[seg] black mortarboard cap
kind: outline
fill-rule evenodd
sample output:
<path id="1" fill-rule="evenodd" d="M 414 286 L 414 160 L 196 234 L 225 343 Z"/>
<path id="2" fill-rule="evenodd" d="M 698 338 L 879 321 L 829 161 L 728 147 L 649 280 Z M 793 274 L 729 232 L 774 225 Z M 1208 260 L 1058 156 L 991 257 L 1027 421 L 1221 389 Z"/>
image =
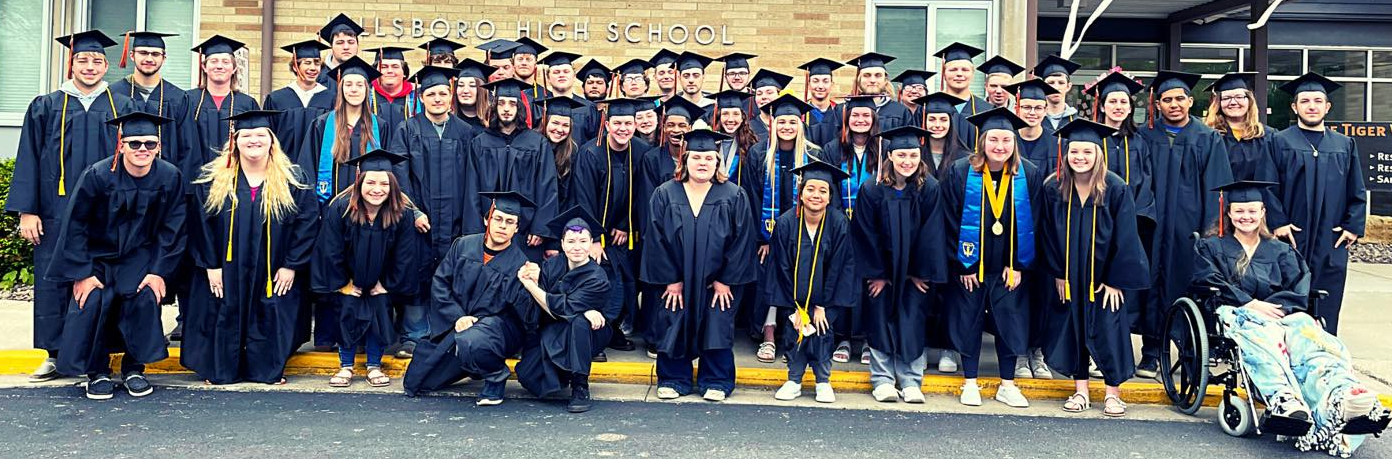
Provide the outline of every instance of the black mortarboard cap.
<path id="1" fill-rule="evenodd" d="M 884 131 L 876 135 L 885 141 L 885 152 L 906 149 L 916 149 L 922 147 L 922 140 L 930 135 L 928 131 L 917 126 L 909 125 L 905 125 Z"/>
<path id="2" fill-rule="evenodd" d="M 1003 107 L 999 107 L 994 109 L 974 115 L 968 118 L 968 122 L 978 127 L 981 131 L 996 130 L 1002 130 L 1017 131 L 1028 126 L 1026 122 L 1009 109 Z"/>
<path id="3" fill-rule="evenodd" d="M 675 63 L 680 54 L 667 49 L 661 49 L 648 60 L 652 67 Z"/>
<path id="4" fill-rule="evenodd" d="M 1267 188 L 1278 184 L 1273 182 L 1261 181 L 1235 181 L 1215 188 L 1212 191 L 1217 191 L 1222 193 L 1226 202 L 1233 203 L 1263 202 L 1263 193 Z"/>
<path id="5" fill-rule="evenodd" d="M 507 97 L 520 99 L 524 89 L 532 87 L 528 84 L 515 78 L 508 78 L 485 84 L 485 87 L 492 91 L 495 98 Z"/>
<path id="6" fill-rule="evenodd" d="M 1120 72 L 1112 72 L 1092 86 L 1090 93 L 1096 96 L 1104 97 L 1113 92 L 1125 92 L 1129 95 L 1133 95 L 1143 90 L 1145 86 L 1131 78 Z"/>
<path id="7" fill-rule="evenodd" d="M 649 111 L 656 111 L 661 102 L 660 103 L 661 95 L 653 95 L 651 96 L 642 96 L 632 100 L 639 102 L 646 102 L 644 103 L 637 103 L 634 107 L 634 114 Z"/>
<path id="8" fill-rule="evenodd" d="M 935 53 L 934 56 L 941 58 L 944 63 L 960 60 L 971 60 L 985 51 L 978 48 L 958 42 L 955 42 L 944 47 Z"/>
<path id="9" fill-rule="evenodd" d="M 715 105 L 721 109 L 730 108 L 738 108 L 742 110 L 747 106 L 748 100 L 754 96 L 747 92 L 730 89 L 716 93 L 711 96 L 716 100 Z"/>
<path id="10" fill-rule="evenodd" d="M 563 238 L 565 233 L 569 231 L 578 231 L 582 229 L 588 231 L 592 238 L 597 238 L 605 233 L 603 225 L 580 206 L 576 205 L 562 212 L 546 224 L 546 229 L 558 239 Z"/>
<path id="11" fill-rule="evenodd" d="M 863 94 L 859 95 L 847 96 L 843 97 L 844 110 L 849 114 L 849 110 L 856 108 L 868 108 L 874 111 L 877 107 L 876 102 L 882 95 L 867 95 Z"/>
<path id="12" fill-rule="evenodd" d="M 679 72 L 692 69 L 700 69 L 704 72 L 705 68 L 711 63 L 713 59 L 693 52 L 688 51 L 681 54 L 676 61 L 676 68 Z"/>
<path id="13" fill-rule="evenodd" d="M 945 92 L 936 92 L 913 100 L 928 113 L 949 114 L 958 114 L 956 106 L 965 102 L 964 100 L 951 95 Z"/>
<path id="14" fill-rule="evenodd" d="M 354 56 L 341 63 L 330 71 L 331 75 L 336 81 L 341 79 L 344 75 L 360 75 L 366 78 L 368 82 L 372 82 L 381 76 L 381 73 L 372 66 L 357 56 Z"/>
<path id="15" fill-rule="evenodd" d="M 902 85 L 927 85 L 927 80 L 936 75 L 936 72 L 921 70 L 910 69 L 905 70 L 895 77 L 892 81 L 900 83 Z"/>
<path id="16" fill-rule="evenodd" d="M 129 46 L 133 48 L 136 47 L 148 47 L 166 49 L 166 44 L 163 38 L 179 36 L 176 34 L 155 32 L 149 31 L 131 31 L 126 34 L 130 41 Z"/>
<path id="17" fill-rule="evenodd" d="M 810 76 L 817 75 L 831 75 L 835 70 L 844 66 L 842 63 L 825 58 L 819 57 L 797 67 L 806 71 Z"/>
<path id="18" fill-rule="evenodd" d="M 766 69 L 760 69 L 751 79 L 751 88 L 759 88 L 769 86 L 774 86 L 780 91 L 787 87 L 792 82 L 793 77 Z"/>
<path id="19" fill-rule="evenodd" d="M 581 67 L 577 73 L 578 77 L 581 81 L 592 77 L 596 77 L 609 80 L 612 72 L 612 70 L 606 66 L 596 58 L 591 58 L 585 65 Z"/>
<path id="20" fill-rule="evenodd" d="M 173 120 L 158 115 L 140 111 L 134 111 L 106 121 L 109 124 L 118 127 L 122 137 L 145 136 L 154 136 L 159 135 L 159 126 Z"/>
<path id="21" fill-rule="evenodd" d="M 770 113 L 774 117 L 790 115 L 795 116 L 802 116 L 811 110 L 812 106 L 803 101 L 799 98 L 791 94 L 784 94 L 763 106 L 762 110 Z"/>
<path id="22" fill-rule="evenodd" d="M 283 46 L 279 48 L 285 51 L 291 53 L 294 59 L 298 59 L 321 58 L 323 50 L 329 49 L 330 47 L 317 40 L 307 40 Z"/>
<path id="23" fill-rule="evenodd" d="M 1237 89 L 1243 89 L 1252 90 L 1255 86 L 1256 72 L 1232 72 L 1224 75 L 1207 87 L 1205 91 L 1212 92 L 1219 92 Z"/>
<path id="24" fill-rule="evenodd" d="M 1025 70 L 1024 67 L 1002 56 L 997 55 L 977 66 L 977 70 L 987 75 L 996 74 L 1004 74 L 1013 76 Z"/>
<path id="25" fill-rule="evenodd" d="M 1166 70 L 1161 70 L 1148 86 L 1157 95 L 1173 89 L 1184 89 L 1186 93 L 1192 93 L 1194 87 L 1202 77 L 1198 74 Z"/>
<path id="26" fill-rule="evenodd" d="M 522 37 L 515 41 L 518 46 L 513 50 L 513 54 L 529 54 L 535 56 L 547 51 L 549 48 L 529 37 Z"/>
<path id="27" fill-rule="evenodd" d="M 653 102 L 636 99 L 618 98 L 602 100 L 597 103 L 602 104 L 607 104 L 607 108 L 605 112 L 606 117 L 629 116 L 635 116 L 641 107 L 651 107 L 655 109 Z"/>
<path id="28" fill-rule="evenodd" d="M 849 178 L 849 174 L 835 165 L 816 159 L 811 159 L 805 164 L 790 171 L 801 178 L 802 184 L 810 180 L 821 180 L 835 188 L 842 181 Z"/>
<path id="29" fill-rule="evenodd" d="M 539 61 L 542 65 L 552 66 L 571 65 L 582 57 L 581 55 L 574 53 L 559 51 L 553 51 Z"/>
<path id="30" fill-rule="evenodd" d="M 434 38 L 418 46 L 419 49 L 425 49 L 429 56 L 448 54 L 453 55 L 454 52 L 465 47 L 465 45 L 443 38 Z"/>
<path id="31" fill-rule="evenodd" d="M 682 139 L 685 143 L 685 151 L 711 152 L 718 151 L 718 142 L 731 139 L 729 135 L 718 133 L 708 129 L 695 129 L 683 135 Z"/>
<path id="32" fill-rule="evenodd" d="M 846 64 L 856 67 L 859 70 L 869 68 L 883 68 L 890 62 L 896 59 L 894 56 L 873 52 L 868 52 L 846 62 Z"/>
<path id="33" fill-rule="evenodd" d="M 442 85 L 450 85 L 451 79 L 456 77 L 459 73 L 454 68 L 428 65 L 413 74 L 410 79 L 420 91 Z"/>
<path id="34" fill-rule="evenodd" d="M 223 118 L 226 121 L 233 121 L 236 130 L 259 128 L 271 128 L 273 120 L 282 112 L 279 110 L 250 110 Z"/>
<path id="35" fill-rule="evenodd" d="M 474 60 L 466 57 L 453 67 L 459 71 L 458 76 L 462 78 L 466 77 L 476 78 L 487 81 L 488 77 L 497 71 L 497 68 Z"/>
<path id="36" fill-rule="evenodd" d="M 1054 54 L 1051 54 L 1040 60 L 1035 66 L 1033 70 L 1034 75 L 1043 78 L 1054 74 L 1061 73 L 1067 75 L 1071 75 L 1078 70 L 1082 65 Z"/>
<path id="37" fill-rule="evenodd" d="M 1060 93 L 1059 91 L 1043 81 L 1042 79 L 1036 77 L 1025 81 L 1009 85 L 1005 87 L 1006 90 L 1017 95 L 1019 99 L 1043 100 L 1047 100 L 1047 96 Z"/>
<path id="38" fill-rule="evenodd" d="M 1327 78 L 1321 75 L 1311 72 L 1285 84 L 1280 87 L 1281 90 L 1293 96 L 1297 96 L 1300 92 L 1321 92 L 1327 95 L 1339 89 L 1342 85 Z"/>
<path id="39" fill-rule="evenodd" d="M 543 107 L 546 114 L 567 117 L 571 117 L 574 110 L 589 105 L 571 97 L 565 96 L 557 96 L 543 99 L 538 102 Z"/>
<path id="40" fill-rule="evenodd" d="M 411 50 L 410 48 L 395 46 L 385 46 L 383 47 L 376 48 L 365 50 L 375 54 L 374 63 L 380 63 L 383 59 L 401 60 L 405 60 L 404 53 Z"/>
<path id="41" fill-rule="evenodd" d="M 476 46 L 478 49 L 485 50 L 490 59 L 510 59 L 519 45 L 520 44 L 514 41 L 505 39 L 497 39 Z"/>
<path id="42" fill-rule="evenodd" d="M 746 53 L 734 52 L 715 59 L 724 63 L 724 69 L 738 69 L 742 68 L 746 69 L 751 68 L 747 60 L 755 58 L 758 56 Z"/>
<path id="43" fill-rule="evenodd" d="M 387 172 L 391 172 L 394 170 L 393 166 L 408 159 L 403 155 L 378 148 L 356 157 L 345 161 L 346 164 L 357 167 L 360 172 L 380 171 Z"/>
<path id="44" fill-rule="evenodd" d="M 688 122 L 694 122 L 703 116 L 705 112 L 703 108 L 682 97 L 674 97 L 662 103 L 663 117 L 678 116 L 685 118 Z"/>
<path id="45" fill-rule="evenodd" d="M 1063 139 L 1065 144 L 1073 142 L 1086 142 L 1101 145 L 1103 144 L 1103 140 L 1115 134 L 1117 130 L 1108 126 L 1079 117 L 1059 128 L 1055 135 Z"/>
<path id="46" fill-rule="evenodd" d="M 345 32 L 350 33 L 356 37 L 361 35 L 364 31 L 364 28 L 344 14 L 339 14 L 319 30 L 319 36 L 326 42 L 332 43 L 334 35 Z"/>
<path id="47" fill-rule="evenodd" d="M 522 208 L 533 208 L 537 206 L 523 195 L 515 191 L 496 191 L 492 192 L 478 192 L 479 195 L 492 200 L 492 209 L 514 216 L 521 216 Z"/>
<path id="48" fill-rule="evenodd" d="M 220 54 L 232 54 L 246 45 L 242 42 L 219 35 L 214 35 L 191 49 L 205 56 Z"/>
<path id="49" fill-rule="evenodd" d="M 653 67 L 655 65 L 647 61 L 640 59 L 632 59 L 616 67 L 615 70 L 621 75 L 631 75 L 636 74 L 641 75 L 645 73 L 645 71 Z"/>

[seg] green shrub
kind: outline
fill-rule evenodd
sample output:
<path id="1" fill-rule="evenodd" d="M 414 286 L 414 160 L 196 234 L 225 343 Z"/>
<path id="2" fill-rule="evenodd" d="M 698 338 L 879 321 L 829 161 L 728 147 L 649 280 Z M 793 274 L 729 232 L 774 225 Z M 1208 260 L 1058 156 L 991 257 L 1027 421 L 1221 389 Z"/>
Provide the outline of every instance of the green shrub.
<path id="1" fill-rule="evenodd" d="M 19 285 L 29 285 L 33 283 L 32 260 L 33 246 L 22 238 L 18 229 L 18 215 L 7 212 L 0 212 L 0 289 L 7 290 Z M 13 159 L 0 160 L 0 209 L 3 209 L 7 201 L 15 163 Z"/>

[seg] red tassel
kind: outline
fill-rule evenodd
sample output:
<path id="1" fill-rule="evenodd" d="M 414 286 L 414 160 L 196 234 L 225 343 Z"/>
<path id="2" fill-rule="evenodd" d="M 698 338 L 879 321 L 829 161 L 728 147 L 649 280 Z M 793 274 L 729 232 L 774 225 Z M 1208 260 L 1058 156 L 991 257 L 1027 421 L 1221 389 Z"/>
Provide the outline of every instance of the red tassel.
<path id="1" fill-rule="evenodd" d="M 847 135 L 848 113 L 851 108 L 849 106 L 842 110 L 842 115 L 840 134 L 840 141 L 843 146 L 847 141 Z"/>
<path id="2" fill-rule="evenodd" d="M 939 81 L 940 83 L 940 91 L 945 91 L 945 77 L 946 79 L 945 71 L 946 63 L 945 59 L 940 65 Z"/>
<path id="3" fill-rule="evenodd" d="M 1147 114 L 1147 125 L 1149 129 L 1154 129 L 1154 119 L 1153 115 L 1154 107 L 1154 90 L 1153 88 L 1148 91 Z"/>
<path id="4" fill-rule="evenodd" d="M 804 101 L 808 100 L 810 95 L 810 70 L 805 70 L 804 73 L 804 98 L 803 96 Z"/>
<path id="5" fill-rule="evenodd" d="M 1099 108 L 1099 101 L 1103 95 L 1100 90 L 1097 96 L 1093 99 L 1092 121 L 1097 122 L 1099 118 L 1098 114 Z"/>
<path id="6" fill-rule="evenodd" d="M 525 114 L 526 127 L 532 130 L 533 126 L 530 107 L 531 105 L 526 93 L 520 93 L 520 105 L 522 109 L 518 116 Z"/>
<path id="7" fill-rule="evenodd" d="M 728 63 L 722 62 L 722 70 L 719 85 L 719 91 L 725 91 L 726 79 L 727 81 L 726 73 L 728 70 Z"/>
<path id="8" fill-rule="evenodd" d="M 202 53 L 201 47 L 195 51 L 197 53 L 195 59 L 197 69 L 196 80 L 199 87 L 202 88 L 206 87 L 204 83 L 204 74 L 202 68 Z M 341 69 L 340 71 L 340 77 L 341 75 Z"/>
<path id="9" fill-rule="evenodd" d="M 121 126 L 118 127 L 117 136 L 118 141 L 114 150 L 112 165 L 110 170 L 113 172 L 116 170 L 119 160 L 120 156 L 120 140 L 118 140 L 122 138 L 123 126 L 123 122 Z"/>
<path id="10" fill-rule="evenodd" d="M 67 69 L 66 72 L 66 79 L 72 79 L 73 76 L 72 65 L 74 57 L 73 47 L 74 45 L 74 38 L 71 36 L 69 36 L 69 40 L 67 53 L 66 64 Z"/>
<path id="11" fill-rule="evenodd" d="M 605 106 L 599 110 L 600 118 L 600 122 L 598 125 L 595 137 L 596 141 L 595 145 L 598 146 L 602 144 L 605 136 L 605 126 L 607 119 L 608 104 L 605 104 Z"/>
<path id="12" fill-rule="evenodd" d="M 122 53 L 121 58 L 118 64 L 120 68 L 126 68 L 129 54 L 130 50 L 130 36 L 131 32 L 128 31 L 124 37 L 124 41 Z"/>
<path id="13" fill-rule="evenodd" d="M 1057 174 L 1061 173 L 1063 166 L 1064 166 L 1063 161 L 1062 138 L 1058 139 L 1057 147 L 1056 168 L 1055 173 Z"/>
<path id="14" fill-rule="evenodd" d="M 926 126 L 927 116 L 928 112 L 926 111 L 926 107 L 923 108 L 921 119 L 921 123 L 920 128 L 926 130 Z M 920 146 L 926 145 L 928 137 L 920 137 Z"/>
<path id="15" fill-rule="evenodd" d="M 1220 191 L 1218 203 L 1219 203 L 1219 210 L 1220 214 L 1219 219 L 1219 237 L 1223 237 L 1225 232 L 1225 223 L 1221 213 L 1226 213 L 1226 209 L 1224 207 L 1224 193 Z"/>
<path id="16" fill-rule="evenodd" d="M 617 95 L 622 93 L 620 89 L 621 79 L 621 75 L 617 72 L 613 72 L 611 79 L 611 83 L 609 89 L 608 87 L 606 93 L 610 99 L 618 96 Z"/>

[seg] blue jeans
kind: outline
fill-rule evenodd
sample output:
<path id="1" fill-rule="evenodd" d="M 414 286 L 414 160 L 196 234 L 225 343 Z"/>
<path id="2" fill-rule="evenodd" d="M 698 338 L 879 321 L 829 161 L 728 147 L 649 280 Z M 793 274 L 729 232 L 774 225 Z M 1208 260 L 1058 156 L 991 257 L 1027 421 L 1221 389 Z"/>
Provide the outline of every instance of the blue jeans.
<path id="1" fill-rule="evenodd" d="M 359 344 L 363 345 L 365 352 L 368 367 L 381 367 L 385 344 L 379 336 L 369 330 L 365 335 L 362 343 L 340 343 L 339 350 L 340 363 L 342 367 L 350 367 L 354 365 L 356 350 Z"/>
<path id="2" fill-rule="evenodd" d="M 903 389 L 911 387 L 921 387 L 927 363 L 927 350 L 920 351 L 917 355 L 883 353 L 871 347 L 870 379 L 872 387 L 877 387 L 883 384 L 890 384 L 898 389 Z"/>
<path id="3" fill-rule="evenodd" d="M 694 387 L 692 381 L 692 361 L 670 357 L 660 352 L 656 360 L 656 371 L 659 387 L 670 387 L 683 396 L 692 393 L 694 388 L 703 390 L 716 389 L 728 395 L 733 391 L 735 382 L 735 367 L 732 349 L 715 349 L 702 351 L 699 355 L 700 364 L 696 371 L 696 383 Z"/>
<path id="4" fill-rule="evenodd" d="M 428 278 L 423 280 L 416 296 L 403 304 L 401 314 L 397 320 L 396 328 L 402 342 L 419 342 L 427 337 L 429 329 L 427 319 L 427 312 L 432 300 L 431 295 L 432 280 Z"/>

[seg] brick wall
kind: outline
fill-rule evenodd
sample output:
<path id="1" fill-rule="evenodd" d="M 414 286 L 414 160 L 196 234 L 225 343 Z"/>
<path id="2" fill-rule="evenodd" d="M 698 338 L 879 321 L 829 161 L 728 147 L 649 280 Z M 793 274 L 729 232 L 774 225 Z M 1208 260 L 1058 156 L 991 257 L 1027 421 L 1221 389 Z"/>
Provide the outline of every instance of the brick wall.
<path id="1" fill-rule="evenodd" d="M 411 18 L 421 18 L 426 28 L 438 17 L 448 21 L 450 38 L 471 46 L 487 41 L 476 37 L 475 23 L 487 18 L 496 26 L 495 38 L 516 38 L 519 18 L 530 21 L 530 37 L 552 48 L 599 58 L 610 66 L 632 58 L 648 58 L 661 47 L 677 50 L 690 50 L 714 57 L 738 50 L 761 56 L 751 64 L 798 76 L 797 65 L 820 55 L 843 61 L 864 52 L 864 1 L 844 0 L 752 0 L 733 2 L 728 0 L 646 1 L 580 0 L 384 0 L 379 2 L 274 0 L 276 46 L 311 38 L 326 20 L 340 11 L 365 22 L 369 33 L 362 40 L 363 49 L 396 44 L 413 48 L 431 37 L 411 37 Z M 201 5 L 201 32 L 205 37 L 217 33 L 246 42 L 251 49 L 250 92 L 259 96 L 261 63 L 273 64 L 273 88 L 290 83 L 292 76 L 284 65 L 290 56 L 276 49 L 271 62 L 261 56 L 261 5 L 269 0 L 204 0 Z M 700 25 L 709 25 L 714 31 L 714 42 L 706 46 L 696 43 L 693 35 L 680 45 L 669 42 L 672 25 L 684 25 L 692 35 Z M 566 22 L 567 39 L 559 44 L 547 37 L 545 26 L 555 21 Z M 641 43 L 629 43 L 622 35 L 626 25 L 633 22 L 642 24 L 633 33 L 641 37 Z M 573 41 L 575 22 L 588 22 L 588 40 Z M 648 28 L 661 23 L 662 43 L 649 43 Z M 398 39 L 390 21 L 394 18 L 403 18 L 406 35 Z M 716 90 L 718 62 L 708 69 L 707 86 Z M 609 23 L 618 23 L 620 36 L 617 43 L 609 41 Z M 414 50 L 406 57 L 416 67 L 424 57 L 422 50 Z M 466 37 L 456 38 L 457 22 L 468 22 Z M 461 57 L 479 58 L 483 52 L 471 49 L 460 51 Z M 842 85 L 849 84 L 851 71 L 844 69 L 837 76 Z M 376 36 L 373 25 L 378 20 L 385 36 Z M 721 45 L 722 30 L 734 45 Z M 800 92 L 801 77 L 793 85 Z"/>

